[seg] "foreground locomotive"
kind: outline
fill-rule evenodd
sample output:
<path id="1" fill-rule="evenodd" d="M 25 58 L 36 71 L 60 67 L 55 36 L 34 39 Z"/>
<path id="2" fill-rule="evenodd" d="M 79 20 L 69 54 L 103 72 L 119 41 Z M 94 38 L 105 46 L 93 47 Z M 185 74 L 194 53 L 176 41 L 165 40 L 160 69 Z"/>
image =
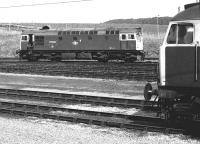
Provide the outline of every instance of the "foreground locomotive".
<path id="1" fill-rule="evenodd" d="M 158 89 L 152 90 L 152 86 L 149 82 L 145 87 L 144 94 L 146 100 L 150 100 L 152 95 L 156 95 L 158 98 L 159 106 L 161 110 L 160 113 L 161 118 L 174 120 L 177 119 L 193 120 L 198 121 L 200 120 L 200 3 L 195 3 L 191 4 L 185 5 L 185 10 L 179 13 L 174 17 L 172 19 L 169 25 L 163 44 L 160 48 L 160 76 L 158 80 Z"/>
<path id="2" fill-rule="evenodd" d="M 30 30 L 22 32 L 21 39 L 21 48 L 17 52 L 17 53 L 21 59 L 26 59 L 31 61 L 35 61 L 39 59 L 46 59 L 59 61 L 63 59 L 63 55 L 68 53 L 72 53 L 76 55 L 75 59 L 79 54 L 83 53 L 90 54 L 90 58 L 96 60 L 100 61 L 105 62 L 111 59 L 118 59 L 122 60 L 129 61 L 143 60 L 144 58 L 142 32 L 141 28 L 130 28 L 128 29 L 101 29 L 79 30 L 73 30 L 61 31 L 45 29 L 37 30 Z"/>

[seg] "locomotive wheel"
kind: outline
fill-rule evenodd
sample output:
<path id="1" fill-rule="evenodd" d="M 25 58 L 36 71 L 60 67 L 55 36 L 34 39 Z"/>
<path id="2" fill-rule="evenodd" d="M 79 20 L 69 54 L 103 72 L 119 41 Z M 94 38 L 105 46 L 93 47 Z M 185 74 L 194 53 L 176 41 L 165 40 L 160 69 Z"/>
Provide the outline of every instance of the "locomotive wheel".
<path id="1" fill-rule="evenodd" d="M 151 99 L 152 95 L 152 85 L 149 83 L 148 82 L 145 86 L 144 91 L 144 97 L 146 101 L 149 101 Z"/>
<path id="2" fill-rule="evenodd" d="M 35 62 L 33 61 L 38 61 L 38 58 L 34 56 L 30 56 L 28 59 L 28 61 Z"/>
<path id="3" fill-rule="evenodd" d="M 108 62 L 109 59 L 107 55 L 104 55 L 99 57 L 96 59 L 100 62 L 105 62 L 103 63 Z"/>
<path id="4" fill-rule="evenodd" d="M 50 59 L 52 60 L 50 61 L 58 62 L 62 60 L 61 57 L 55 57 Z"/>
<path id="5" fill-rule="evenodd" d="M 104 63 L 108 62 L 108 59 L 98 59 L 99 62 L 104 62 Z"/>
<path id="6" fill-rule="evenodd" d="M 137 61 L 137 58 L 133 57 L 135 58 L 125 58 L 124 61 L 127 62 L 133 62 Z"/>

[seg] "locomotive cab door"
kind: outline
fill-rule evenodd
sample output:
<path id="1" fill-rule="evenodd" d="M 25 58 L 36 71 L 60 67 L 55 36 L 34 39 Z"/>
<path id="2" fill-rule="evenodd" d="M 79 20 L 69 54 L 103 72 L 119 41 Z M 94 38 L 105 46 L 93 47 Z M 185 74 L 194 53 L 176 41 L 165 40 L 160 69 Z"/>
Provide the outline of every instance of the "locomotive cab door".
<path id="1" fill-rule="evenodd" d="M 119 40 L 120 38 L 120 48 L 123 50 L 135 50 L 136 48 L 136 43 L 135 34 L 133 33 L 122 33 L 118 36 L 120 36 Z"/>
<path id="2" fill-rule="evenodd" d="M 27 35 L 29 36 L 28 47 L 32 49 L 33 49 L 34 39 L 34 35 L 32 34 Z"/>
<path id="3" fill-rule="evenodd" d="M 161 51 L 160 59 L 161 61 L 161 65 L 165 65 L 165 82 L 167 86 L 176 86 L 189 87 L 194 86 L 197 84 L 198 78 L 197 79 L 198 72 L 199 62 L 198 62 L 200 54 L 198 49 L 200 48 L 196 46 L 194 42 L 194 25 L 190 23 L 180 23 L 176 24 L 176 23 L 171 25 L 170 29 L 165 41 L 166 41 L 165 48 L 165 53 L 164 55 Z M 162 63 L 163 61 L 162 55 L 163 56 L 165 55 L 165 63 Z M 163 72 L 163 71 L 161 67 L 161 76 Z"/>

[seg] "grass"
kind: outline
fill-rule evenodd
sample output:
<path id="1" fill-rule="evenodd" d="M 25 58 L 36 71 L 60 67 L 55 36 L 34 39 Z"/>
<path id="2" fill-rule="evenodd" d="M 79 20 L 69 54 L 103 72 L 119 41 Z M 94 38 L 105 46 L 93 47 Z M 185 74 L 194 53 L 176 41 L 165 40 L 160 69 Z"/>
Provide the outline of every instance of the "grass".
<path id="1" fill-rule="evenodd" d="M 159 38 L 157 34 L 152 34 L 144 33 L 143 37 L 144 43 L 144 49 L 147 54 L 148 57 L 158 57 L 159 53 L 159 47 L 161 46 L 163 39 L 165 35 L 165 33 L 160 33 L 159 36 Z"/>
<path id="2" fill-rule="evenodd" d="M 16 50 L 20 48 L 20 34 L 22 34 L 18 31 L 10 31 L 2 29 L 0 29 L 0 57 L 12 57 L 16 55 L 15 52 Z"/>
<path id="3" fill-rule="evenodd" d="M 62 30 L 68 28 L 93 28 L 98 27 L 103 28 L 107 27 L 112 28 L 110 27 L 127 28 L 142 27 L 143 33 L 144 49 L 147 54 L 147 57 L 158 57 L 159 49 L 160 46 L 163 40 L 167 27 L 166 25 L 159 25 L 159 38 L 158 35 L 158 29 L 157 25 L 146 24 L 146 25 L 126 24 L 79 24 L 50 24 L 51 28 L 54 29 L 60 29 Z M 0 57 L 14 57 L 16 56 L 15 51 L 20 48 L 20 36 L 21 32 L 19 31 L 13 30 L 9 31 L 8 28 L 1 28 L 0 31 Z M 39 27 L 46 24 L 27 24 L 28 26 Z"/>

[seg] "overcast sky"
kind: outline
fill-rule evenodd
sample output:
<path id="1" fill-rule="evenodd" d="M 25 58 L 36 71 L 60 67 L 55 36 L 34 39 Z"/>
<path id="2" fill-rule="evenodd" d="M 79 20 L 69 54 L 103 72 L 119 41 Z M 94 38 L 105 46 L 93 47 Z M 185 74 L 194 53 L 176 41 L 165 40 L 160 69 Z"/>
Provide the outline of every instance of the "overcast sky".
<path id="1" fill-rule="evenodd" d="M 90 1 L 85 1 L 81 2 L 52 5 L 47 5 L 30 7 L 8 8 L 10 9 L 0 8 L 0 22 L 45 22 L 50 23 L 48 22 L 61 23 L 99 23 L 113 19 L 140 18 L 152 17 L 161 16 L 174 16 L 178 11 L 179 5 L 182 11 L 184 4 L 192 3 L 198 0 L 92 0 Z M 70 1 L 74 0 L 0 0 L 0 7 L 15 5 L 24 5 L 46 3 L 55 2 Z"/>

